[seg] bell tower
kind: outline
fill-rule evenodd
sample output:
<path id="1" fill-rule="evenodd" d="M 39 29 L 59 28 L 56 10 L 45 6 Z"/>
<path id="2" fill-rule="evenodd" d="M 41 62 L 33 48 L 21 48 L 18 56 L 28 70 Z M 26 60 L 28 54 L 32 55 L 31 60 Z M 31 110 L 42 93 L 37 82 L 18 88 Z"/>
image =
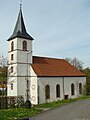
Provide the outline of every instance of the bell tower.
<path id="1" fill-rule="evenodd" d="M 32 42 L 34 39 L 27 33 L 26 28 L 24 22 L 22 11 L 22 4 L 20 4 L 20 8 L 17 20 L 13 33 L 9 38 L 7 41 L 8 41 L 8 75 L 7 92 L 7 96 L 17 96 L 21 95 L 22 96 L 26 99 L 26 95 L 27 87 L 25 79 L 30 75 L 30 69 L 29 65 L 32 64 Z"/>

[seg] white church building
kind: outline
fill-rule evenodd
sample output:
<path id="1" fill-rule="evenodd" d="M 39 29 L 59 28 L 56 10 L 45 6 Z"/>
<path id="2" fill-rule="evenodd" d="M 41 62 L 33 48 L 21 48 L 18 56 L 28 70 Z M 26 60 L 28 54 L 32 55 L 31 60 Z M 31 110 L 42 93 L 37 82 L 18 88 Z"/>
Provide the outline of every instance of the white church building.
<path id="1" fill-rule="evenodd" d="M 27 99 L 29 99 L 30 100 L 32 104 L 37 104 L 59 100 L 71 98 L 75 98 L 81 95 L 82 93 L 83 85 L 84 85 L 86 81 L 86 77 L 83 73 L 73 66 L 69 64 L 66 60 L 62 59 L 50 58 L 46 57 L 34 56 L 32 54 L 32 43 L 34 39 L 27 33 L 22 13 L 22 9 L 20 8 L 17 21 L 12 35 L 11 36 L 7 41 L 8 41 L 8 73 L 7 92 L 7 96 L 23 96 L 25 101 Z"/>

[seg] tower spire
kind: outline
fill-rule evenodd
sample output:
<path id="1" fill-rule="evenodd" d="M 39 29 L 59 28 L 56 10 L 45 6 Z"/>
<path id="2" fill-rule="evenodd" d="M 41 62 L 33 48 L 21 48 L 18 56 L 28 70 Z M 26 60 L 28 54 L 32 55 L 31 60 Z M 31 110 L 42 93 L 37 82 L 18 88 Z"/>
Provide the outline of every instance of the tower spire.
<path id="1" fill-rule="evenodd" d="M 22 0 L 20 0 L 20 11 L 19 12 L 17 21 L 12 35 L 8 40 L 8 41 L 12 39 L 17 37 L 21 38 L 25 38 L 31 40 L 33 40 L 33 38 L 27 33 L 26 28 L 24 22 L 22 11 Z"/>

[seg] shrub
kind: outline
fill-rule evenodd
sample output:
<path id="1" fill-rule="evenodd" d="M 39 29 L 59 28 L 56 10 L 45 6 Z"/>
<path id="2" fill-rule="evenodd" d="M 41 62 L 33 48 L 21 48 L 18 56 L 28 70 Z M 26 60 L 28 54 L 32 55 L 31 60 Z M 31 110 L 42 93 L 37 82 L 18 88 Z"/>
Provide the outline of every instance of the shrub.
<path id="1" fill-rule="evenodd" d="M 25 108 L 31 108 L 31 104 L 30 100 L 26 100 L 25 104 Z"/>

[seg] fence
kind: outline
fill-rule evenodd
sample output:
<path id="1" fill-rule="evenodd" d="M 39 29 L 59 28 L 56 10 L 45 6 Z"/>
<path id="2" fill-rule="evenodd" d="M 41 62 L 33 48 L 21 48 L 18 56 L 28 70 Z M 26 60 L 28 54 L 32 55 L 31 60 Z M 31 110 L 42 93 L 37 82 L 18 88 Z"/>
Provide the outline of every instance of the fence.
<path id="1" fill-rule="evenodd" d="M 8 97 L 4 96 L 6 97 L 0 97 L 0 109 L 5 109 L 3 108 L 7 109 L 5 108 L 11 108 L 16 107 L 17 108 L 25 106 L 24 105 L 24 98 L 22 96 L 14 97 L 16 96 L 10 97 L 12 96 Z"/>

